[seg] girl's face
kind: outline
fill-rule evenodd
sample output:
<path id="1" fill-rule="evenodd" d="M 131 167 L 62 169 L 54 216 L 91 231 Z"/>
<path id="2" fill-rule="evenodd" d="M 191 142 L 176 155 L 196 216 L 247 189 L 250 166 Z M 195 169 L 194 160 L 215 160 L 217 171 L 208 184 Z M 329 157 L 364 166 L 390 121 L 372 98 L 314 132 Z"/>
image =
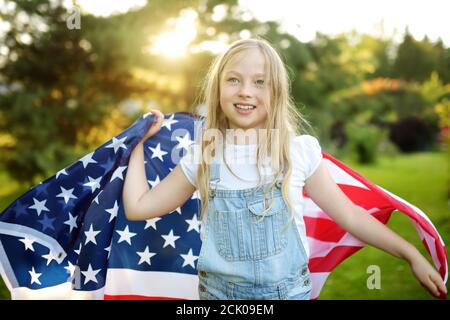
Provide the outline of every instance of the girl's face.
<path id="1" fill-rule="evenodd" d="M 262 128 L 267 117 L 267 109 L 270 105 L 270 88 L 265 71 L 265 59 L 261 52 L 257 49 L 248 49 L 235 55 L 225 66 L 220 79 L 220 102 L 221 108 L 228 120 L 230 125 L 230 129 L 243 129 L 245 130 L 253 128 L 257 129 Z"/>

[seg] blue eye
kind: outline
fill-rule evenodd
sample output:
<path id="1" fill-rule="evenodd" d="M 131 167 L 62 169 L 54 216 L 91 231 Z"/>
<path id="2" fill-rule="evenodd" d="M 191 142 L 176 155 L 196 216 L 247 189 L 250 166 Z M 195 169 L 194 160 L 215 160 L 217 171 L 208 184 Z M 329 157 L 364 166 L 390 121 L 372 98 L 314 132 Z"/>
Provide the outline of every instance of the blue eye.
<path id="1" fill-rule="evenodd" d="M 232 78 L 228 78 L 227 81 L 233 83 L 237 83 L 238 79 L 233 77 Z"/>

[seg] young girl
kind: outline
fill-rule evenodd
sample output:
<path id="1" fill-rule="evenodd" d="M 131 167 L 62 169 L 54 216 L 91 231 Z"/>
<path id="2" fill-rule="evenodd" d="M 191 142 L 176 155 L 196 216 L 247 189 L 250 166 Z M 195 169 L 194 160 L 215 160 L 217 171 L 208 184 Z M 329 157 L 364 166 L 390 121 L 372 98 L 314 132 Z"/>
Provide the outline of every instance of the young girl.
<path id="1" fill-rule="evenodd" d="M 160 130 L 164 116 L 157 110 L 151 110 L 159 118 L 131 154 L 123 191 L 124 206 L 127 218 L 131 220 L 147 220 L 171 212 L 188 200 L 198 188 L 202 202 L 201 213 L 202 223 L 201 234 L 202 246 L 197 265 L 200 299 L 310 299 L 311 287 L 308 265 L 309 250 L 302 213 L 302 187 L 314 202 L 343 228 L 364 242 L 405 260 L 410 264 L 413 273 L 423 286 L 438 298 L 446 293 L 446 288 L 439 274 L 419 252 L 416 248 L 350 201 L 332 179 L 323 162 L 319 143 L 313 136 L 298 134 L 295 124 L 305 122 L 295 110 L 289 96 L 289 83 L 285 67 L 276 51 L 266 41 L 251 39 L 234 42 L 228 50 L 217 58 L 210 71 L 204 91 L 207 112 L 199 139 L 171 173 L 151 190 L 146 180 L 144 163 L 143 142 Z"/>

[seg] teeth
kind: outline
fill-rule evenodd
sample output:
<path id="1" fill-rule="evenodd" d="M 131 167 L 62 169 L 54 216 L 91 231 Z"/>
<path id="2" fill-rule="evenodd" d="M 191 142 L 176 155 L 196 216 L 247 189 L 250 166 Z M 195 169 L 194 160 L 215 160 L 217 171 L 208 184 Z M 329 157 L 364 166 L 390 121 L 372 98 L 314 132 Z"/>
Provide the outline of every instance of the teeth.
<path id="1" fill-rule="evenodd" d="M 251 106 L 245 105 L 235 104 L 235 105 L 237 108 L 247 110 L 256 108 L 255 106 Z"/>

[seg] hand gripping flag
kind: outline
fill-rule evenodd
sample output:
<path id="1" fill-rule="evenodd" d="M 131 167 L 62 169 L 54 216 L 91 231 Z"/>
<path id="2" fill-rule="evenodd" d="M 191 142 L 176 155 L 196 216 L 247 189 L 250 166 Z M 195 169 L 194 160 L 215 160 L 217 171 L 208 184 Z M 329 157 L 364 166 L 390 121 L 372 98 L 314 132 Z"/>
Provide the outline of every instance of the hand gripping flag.
<path id="1" fill-rule="evenodd" d="M 198 191 L 177 210 L 161 217 L 139 222 L 128 221 L 125 216 L 121 197 L 123 184 L 130 153 L 156 120 L 153 115 L 144 115 L 126 130 L 94 151 L 31 189 L 8 206 L 0 216 L 0 272 L 14 299 L 198 299 L 196 263 L 201 247 L 198 216 L 199 206 Z M 430 220 L 420 209 L 369 181 L 339 161 L 323 151 L 323 158 L 334 180 L 354 204 L 358 205 L 383 223 L 387 223 L 394 209 L 400 211 L 411 220 L 442 277 L 447 280 L 447 255 L 442 239 Z M 304 216 L 310 248 L 309 268 L 311 272 L 313 288 L 311 298 L 317 298 L 328 276 L 337 265 L 363 247 L 363 243 L 341 228 L 304 193 L 299 192 L 306 202 Z M 153 187 L 169 174 L 193 142 L 194 131 L 203 119 L 185 112 L 166 115 L 161 130 L 144 143 L 145 163 L 148 184 Z"/>

